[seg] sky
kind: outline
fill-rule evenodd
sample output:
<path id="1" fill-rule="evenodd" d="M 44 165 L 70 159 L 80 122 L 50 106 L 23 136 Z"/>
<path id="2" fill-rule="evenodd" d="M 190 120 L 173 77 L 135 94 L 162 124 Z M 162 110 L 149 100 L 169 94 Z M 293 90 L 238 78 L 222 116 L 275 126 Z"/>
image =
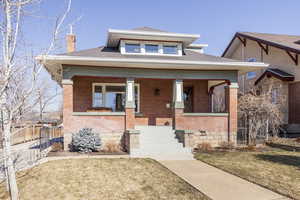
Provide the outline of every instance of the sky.
<path id="1" fill-rule="evenodd" d="M 108 28 L 119 29 L 130 29 L 145 26 L 173 32 L 181 33 L 200 34 L 200 38 L 196 43 L 209 44 L 204 53 L 220 56 L 234 35 L 238 31 L 300 35 L 300 14 L 299 10 L 300 6 L 300 0 L 73 0 L 71 12 L 67 19 L 67 23 L 74 22 L 73 31 L 76 35 L 77 39 L 77 50 L 92 48 L 106 44 L 107 32 Z M 66 7 L 66 0 L 43 0 L 39 6 L 36 6 L 28 12 L 23 25 L 24 29 L 23 33 L 27 46 L 34 47 L 36 53 L 39 53 L 40 49 L 47 47 L 53 30 L 55 18 L 63 12 Z M 62 44 L 59 52 L 65 52 L 65 35 L 69 28 L 66 26 L 64 32 L 61 33 L 61 38 Z M 46 74 L 45 79 L 50 78 Z"/>
<path id="2" fill-rule="evenodd" d="M 183 33 L 200 34 L 200 39 L 196 42 L 201 43 L 205 43 L 209 45 L 206 50 L 206 53 L 214 55 L 221 55 L 227 45 L 233 36 L 237 31 L 243 31 L 300 35 L 300 28 L 299 24 L 300 14 L 299 10 L 300 6 L 300 0 L 73 0 L 71 13 L 68 20 L 73 21 L 77 21 L 74 26 L 74 32 L 77 37 L 77 50 L 96 47 L 105 44 L 107 35 L 108 28 L 121 29 L 130 29 L 143 26 L 147 26 L 173 32 Z M 65 0 L 45 0 L 37 10 L 42 17 L 49 17 L 41 24 L 33 23 L 28 26 L 34 41 L 40 45 L 46 44 L 49 33 L 53 27 L 53 17 L 61 13 L 66 5 Z M 80 21 L 75 20 L 79 17 L 81 17 Z"/>

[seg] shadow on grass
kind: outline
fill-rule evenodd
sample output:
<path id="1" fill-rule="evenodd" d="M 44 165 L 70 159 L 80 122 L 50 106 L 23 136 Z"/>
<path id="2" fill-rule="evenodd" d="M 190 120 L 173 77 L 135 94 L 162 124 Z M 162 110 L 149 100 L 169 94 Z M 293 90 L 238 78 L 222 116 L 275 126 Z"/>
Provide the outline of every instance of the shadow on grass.
<path id="1" fill-rule="evenodd" d="M 298 167 L 298 170 L 300 170 L 300 156 L 288 155 L 274 155 L 258 154 L 259 155 L 255 155 L 258 159 L 262 160 L 276 163 L 281 164 L 297 167 Z"/>

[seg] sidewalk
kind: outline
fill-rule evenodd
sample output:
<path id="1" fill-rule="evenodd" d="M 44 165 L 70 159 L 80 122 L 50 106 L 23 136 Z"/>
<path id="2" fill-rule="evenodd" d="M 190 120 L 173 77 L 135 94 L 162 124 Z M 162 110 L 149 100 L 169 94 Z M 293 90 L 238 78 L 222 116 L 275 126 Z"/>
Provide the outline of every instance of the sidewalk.
<path id="1" fill-rule="evenodd" d="M 230 174 L 197 160 L 180 160 L 178 161 L 159 161 L 159 162 L 189 183 L 214 200 L 289 200 L 289 198 L 280 195 L 255 184 L 249 182 L 236 176 Z"/>

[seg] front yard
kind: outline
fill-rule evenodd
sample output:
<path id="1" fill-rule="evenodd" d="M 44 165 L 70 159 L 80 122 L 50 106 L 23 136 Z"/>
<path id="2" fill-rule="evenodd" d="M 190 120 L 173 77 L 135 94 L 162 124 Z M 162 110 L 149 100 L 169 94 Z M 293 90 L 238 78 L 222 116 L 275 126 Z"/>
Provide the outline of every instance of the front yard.
<path id="1" fill-rule="evenodd" d="M 231 152 L 227 152 L 215 151 L 203 153 L 197 153 L 196 158 L 200 160 L 236 175 L 255 183 L 259 184 L 274 191 L 281 193 L 296 199 L 300 200 L 300 153 L 281 150 L 277 149 L 267 148 L 266 151 L 258 152 L 243 152 L 239 151 Z"/>
<path id="2" fill-rule="evenodd" d="M 38 166 L 18 174 L 18 183 L 21 199 L 36 200 L 78 200 L 86 199 L 91 200 L 96 200 L 100 199 L 107 200 L 135 200 L 139 199 L 150 200 L 166 199 L 179 200 L 208 200 L 208 198 L 152 159 L 96 159 L 90 158 L 88 159 L 73 159 L 52 161 Z M 8 195 L 5 191 L 4 183 L 2 183 L 0 189 L 0 199 L 7 199 Z"/>

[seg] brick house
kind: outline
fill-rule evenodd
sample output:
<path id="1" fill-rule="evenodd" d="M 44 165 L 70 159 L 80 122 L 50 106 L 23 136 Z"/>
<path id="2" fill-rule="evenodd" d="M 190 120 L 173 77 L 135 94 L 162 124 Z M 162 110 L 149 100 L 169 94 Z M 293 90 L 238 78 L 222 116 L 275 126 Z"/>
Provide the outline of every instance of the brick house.
<path id="1" fill-rule="evenodd" d="M 280 107 L 283 114 L 284 123 L 288 124 L 300 124 L 300 68 L 299 64 L 300 44 L 300 36 L 293 35 L 273 34 L 246 32 L 237 32 L 224 52 L 222 57 L 244 61 L 261 62 L 268 63 L 270 66 L 266 69 L 258 70 L 240 74 L 238 82 L 239 82 L 239 87 L 241 92 L 247 92 L 256 86 L 256 89 L 261 90 L 258 92 L 263 92 L 270 91 L 270 100 L 274 103 L 279 104 Z M 280 101 L 277 99 L 283 99 Z"/>
<path id="2" fill-rule="evenodd" d="M 63 88 L 63 112 L 64 138 L 65 150 L 71 141 L 71 134 L 85 127 L 89 127 L 100 133 L 103 143 L 112 140 L 119 143 L 132 153 L 141 153 L 140 149 L 146 148 L 150 141 L 157 148 L 164 146 L 165 150 L 176 152 L 176 148 L 190 148 L 201 142 L 209 142 L 215 145 L 222 141 L 235 141 L 237 128 L 237 103 L 238 73 L 244 73 L 255 70 L 260 70 L 268 66 L 262 63 L 244 62 L 203 54 L 203 48 L 208 45 L 192 44 L 201 36 L 193 34 L 172 33 L 146 27 L 129 30 L 122 30 L 108 29 L 107 42 L 105 46 L 79 51 L 75 51 L 75 35 L 67 35 L 67 41 L 68 53 L 57 55 L 38 56 L 38 58 L 52 76 Z M 214 86 L 223 84 L 226 95 L 226 110 L 222 113 L 213 113 L 212 95 Z M 174 143 L 176 133 L 179 142 L 184 143 L 180 146 Z M 150 146 L 146 151 L 150 151 L 155 148 Z"/>

